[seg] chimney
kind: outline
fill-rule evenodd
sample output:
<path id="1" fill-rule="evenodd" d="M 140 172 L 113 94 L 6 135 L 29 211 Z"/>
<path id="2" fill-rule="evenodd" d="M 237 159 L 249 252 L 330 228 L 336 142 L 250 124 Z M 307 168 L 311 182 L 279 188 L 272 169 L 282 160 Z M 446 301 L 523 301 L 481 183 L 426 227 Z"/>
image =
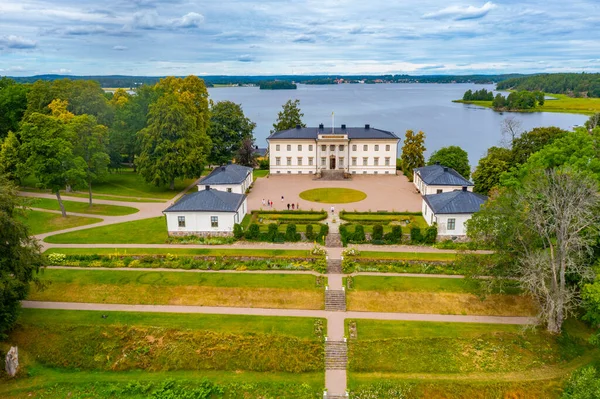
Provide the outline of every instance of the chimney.
<path id="1" fill-rule="evenodd" d="M 440 165 L 440 161 L 436 161 L 435 164 L 436 165 Z"/>
<path id="2" fill-rule="evenodd" d="M 323 130 L 324 129 L 324 125 L 322 124 L 323 123 L 319 124 L 319 130 Z"/>
<path id="3" fill-rule="evenodd" d="M 205 190 L 210 190 L 210 186 L 208 185 L 206 185 L 205 188 Z"/>
<path id="4" fill-rule="evenodd" d="M 448 172 L 448 167 L 443 167 L 443 171 L 446 172 Z"/>
<path id="5" fill-rule="evenodd" d="M 296 129 L 300 129 L 301 127 L 300 123 L 299 125 L 298 123 L 296 126 Z"/>
<path id="6" fill-rule="evenodd" d="M 346 130 L 346 125 L 344 124 L 342 124 L 341 127 L 342 130 Z"/>
<path id="7" fill-rule="evenodd" d="M 370 125 L 369 124 L 365 124 L 365 130 L 369 130 L 370 129 Z"/>
<path id="8" fill-rule="evenodd" d="M 462 186 L 462 191 L 465 192 L 467 191 L 467 186 Z"/>

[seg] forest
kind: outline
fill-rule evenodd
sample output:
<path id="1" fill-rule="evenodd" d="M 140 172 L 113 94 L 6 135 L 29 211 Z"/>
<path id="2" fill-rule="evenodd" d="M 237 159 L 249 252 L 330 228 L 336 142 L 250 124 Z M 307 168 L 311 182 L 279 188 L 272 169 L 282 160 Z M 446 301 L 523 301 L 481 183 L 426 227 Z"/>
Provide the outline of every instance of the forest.
<path id="1" fill-rule="evenodd" d="M 259 87 L 262 90 L 293 90 L 297 88 L 297 85 L 291 82 L 285 81 L 266 81 L 264 82 L 260 82 Z"/>
<path id="2" fill-rule="evenodd" d="M 497 84 L 497 90 L 516 90 L 539 91 L 556 94 L 565 94 L 574 97 L 585 97 L 596 98 L 600 97 L 600 73 L 583 73 L 579 74 L 575 73 L 557 73 L 555 74 L 542 74 L 531 76 L 524 76 L 503 80 Z"/>

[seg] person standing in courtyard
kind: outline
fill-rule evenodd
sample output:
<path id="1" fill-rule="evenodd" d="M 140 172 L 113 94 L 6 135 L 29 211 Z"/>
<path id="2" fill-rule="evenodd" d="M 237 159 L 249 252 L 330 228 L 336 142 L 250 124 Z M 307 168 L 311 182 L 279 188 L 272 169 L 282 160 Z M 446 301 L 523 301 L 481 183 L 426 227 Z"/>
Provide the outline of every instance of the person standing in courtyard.
<path id="1" fill-rule="evenodd" d="M 334 215 L 335 210 L 334 206 L 331 206 L 331 214 Z"/>
<path id="2" fill-rule="evenodd" d="M 284 197 L 282 194 L 281 199 L 282 204 L 284 201 Z"/>
<path id="3" fill-rule="evenodd" d="M 290 209 L 290 205 L 288 202 L 287 206 L 288 212 Z"/>
<path id="4" fill-rule="evenodd" d="M 295 208 L 295 204 L 293 203 L 291 205 L 293 211 Z"/>
<path id="5" fill-rule="evenodd" d="M 262 201 L 262 205 L 265 206 L 265 200 L 263 197 Z"/>

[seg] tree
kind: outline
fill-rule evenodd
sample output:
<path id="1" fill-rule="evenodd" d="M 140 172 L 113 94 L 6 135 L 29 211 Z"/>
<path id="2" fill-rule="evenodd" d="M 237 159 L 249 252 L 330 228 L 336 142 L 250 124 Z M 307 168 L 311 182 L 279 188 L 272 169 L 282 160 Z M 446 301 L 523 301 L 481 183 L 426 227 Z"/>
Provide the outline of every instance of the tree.
<path id="1" fill-rule="evenodd" d="M 236 162 L 241 165 L 252 167 L 256 166 L 256 158 L 254 140 L 251 138 L 247 138 L 243 140 L 243 141 L 240 147 L 237 152 L 236 158 Z"/>
<path id="2" fill-rule="evenodd" d="M 206 129 L 208 121 L 208 105 L 206 88 L 201 80 L 194 77 L 188 77 L 184 79 L 170 77 L 162 80 L 156 87 L 161 94 L 157 101 L 150 106 L 148 126 L 139 133 L 141 140 L 141 154 L 136 160 L 140 173 L 146 181 L 158 186 L 168 184 L 170 189 L 174 191 L 175 179 L 181 177 L 193 178 L 200 175 L 206 162 L 210 140 L 206 134 Z"/>
<path id="3" fill-rule="evenodd" d="M 17 172 L 18 166 L 20 162 L 19 149 L 20 144 L 16 135 L 16 134 L 10 131 L 5 139 L 0 146 L 0 175 L 4 175 L 11 180 L 16 181 L 20 181 Z"/>
<path id="4" fill-rule="evenodd" d="M 0 306 L 0 339 L 6 338 L 6 333 L 14 324 L 18 316 L 21 300 L 25 299 L 29 291 L 30 284 L 37 281 L 37 274 L 42 264 L 42 257 L 40 253 L 40 247 L 35 238 L 31 237 L 27 226 L 19 216 L 23 215 L 23 198 L 17 195 L 18 190 L 16 186 L 4 176 L 0 175 Z"/>
<path id="5" fill-rule="evenodd" d="M 302 122 L 302 117 L 304 116 L 299 107 L 301 101 L 297 99 L 295 100 L 289 100 L 282 106 L 283 110 L 278 113 L 278 117 L 276 121 L 273 125 L 273 129 L 271 130 L 271 134 L 279 131 L 286 130 L 294 128 L 298 125 L 305 127 L 307 126 Z"/>
<path id="6" fill-rule="evenodd" d="M 75 156 L 73 152 L 73 146 L 76 140 L 73 133 L 67 127 L 66 116 L 51 116 L 38 113 L 34 113 L 26 117 L 19 132 L 24 161 L 19 168 L 19 175 L 23 177 L 32 174 L 36 177 L 40 188 L 49 189 L 56 195 L 63 217 L 66 217 L 66 212 L 60 196 L 60 190 L 68 186 L 76 187 L 84 184 L 86 173 L 86 162 L 79 156 Z"/>
<path id="7" fill-rule="evenodd" d="M 474 191 L 484 195 L 488 195 L 492 189 L 498 186 L 500 182 L 500 178 L 503 173 L 509 170 L 512 160 L 512 154 L 510 150 L 502 147 L 493 147 L 489 148 L 485 157 L 481 158 L 472 176 L 474 184 Z"/>
<path id="8" fill-rule="evenodd" d="M 541 127 L 532 129 L 531 131 L 522 133 L 519 137 L 515 137 L 512 141 L 512 163 L 513 165 L 525 163 L 530 155 L 540 150 L 555 140 L 568 134 L 568 132 L 557 127 Z"/>
<path id="9" fill-rule="evenodd" d="M 589 265 L 598 232 L 600 198 L 596 181 L 587 174 L 569 168 L 533 171 L 521 186 L 502 190 L 485 204 L 481 211 L 476 213 L 467 223 L 469 237 L 492 248 L 496 253 L 495 263 L 489 268 L 504 268 L 507 273 L 517 277 L 521 286 L 533 296 L 540 308 L 540 319 L 547 324 L 547 330 L 552 333 L 560 333 L 563 322 L 577 304 L 576 286 L 568 282 L 589 277 L 592 271 Z"/>
<path id="10" fill-rule="evenodd" d="M 89 196 L 89 205 L 92 206 L 92 182 L 102 180 L 108 171 L 108 167 L 110 159 L 107 153 L 108 130 L 105 126 L 98 124 L 95 116 L 85 115 L 73 117 L 67 127 L 71 129 L 75 136 L 76 144 L 74 150 L 74 155 L 82 158 L 86 162 L 85 179 L 87 184 Z"/>
<path id="11" fill-rule="evenodd" d="M 501 123 L 501 127 L 502 139 L 504 145 L 512 149 L 515 139 L 521 135 L 523 131 L 522 128 L 522 124 L 519 120 L 512 116 L 510 116 L 503 119 Z"/>
<path id="12" fill-rule="evenodd" d="M 585 122 L 585 126 L 587 130 L 591 132 L 591 131 L 600 126 L 600 113 L 595 113 L 594 115 L 590 116 L 590 118 Z"/>
<path id="13" fill-rule="evenodd" d="M 18 130 L 19 124 L 24 114 L 27 107 L 27 98 L 28 86 L 23 84 L 18 84 L 13 80 L 3 76 L 0 80 L 0 141 L 7 136 L 10 130 L 14 132 Z"/>
<path id="14" fill-rule="evenodd" d="M 449 147 L 444 147 L 432 153 L 427 164 L 432 166 L 438 162 L 442 165 L 452 168 L 464 177 L 468 179 L 470 175 L 470 167 L 467 152 L 457 146 L 447 146 Z"/>
<path id="15" fill-rule="evenodd" d="M 210 120 L 210 124 L 207 133 L 212 142 L 212 149 L 210 153 L 209 160 L 211 164 L 221 165 L 231 161 L 234 156 L 240 149 L 243 141 L 252 138 L 252 134 L 256 124 L 244 115 L 241 105 L 228 101 L 222 101 L 215 104 L 211 101 Z"/>
<path id="16" fill-rule="evenodd" d="M 409 181 L 412 181 L 413 177 L 413 169 L 420 167 L 425 165 L 424 153 L 426 149 L 424 145 L 425 135 L 421 130 L 416 134 L 411 130 L 407 130 L 406 133 L 401 157 L 402 161 L 402 169 L 405 176 L 408 177 Z"/>

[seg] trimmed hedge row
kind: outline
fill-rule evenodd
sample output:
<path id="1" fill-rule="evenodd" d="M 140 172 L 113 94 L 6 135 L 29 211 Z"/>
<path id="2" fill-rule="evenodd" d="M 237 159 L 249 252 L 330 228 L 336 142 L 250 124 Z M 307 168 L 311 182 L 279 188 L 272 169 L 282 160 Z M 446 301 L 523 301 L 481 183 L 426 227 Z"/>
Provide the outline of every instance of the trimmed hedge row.
<path id="1" fill-rule="evenodd" d="M 439 274 L 456 275 L 466 274 L 467 270 L 453 262 L 433 261 L 387 260 L 359 259 L 351 257 L 345 257 L 342 262 L 342 271 L 346 274 L 361 272 L 399 273 Z"/>
<path id="2" fill-rule="evenodd" d="M 410 234 L 410 241 L 405 241 L 401 225 L 394 225 L 391 232 L 384 234 L 383 229 L 384 224 L 373 224 L 373 232 L 370 239 L 365 235 L 363 224 L 341 224 L 339 230 L 344 247 L 349 243 L 370 243 L 378 245 L 387 245 L 404 243 L 416 245 L 423 244 L 435 244 L 437 236 L 437 227 L 435 224 L 426 228 L 423 233 L 419 227 L 412 227 L 409 232 Z M 355 227 L 352 233 L 347 227 Z"/>
<path id="3" fill-rule="evenodd" d="M 281 243 L 286 242 L 296 242 L 302 240 L 302 235 L 298 233 L 296 224 L 292 223 L 287 224 L 286 231 L 285 233 L 279 232 L 279 224 L 275 223 L 268 224 L 268 230 L 266 233 L 260 231 L 260 226 L 256 223 L 251 223 L 246 231 L 238 223 L 234 227 L 234 235 L 238 240 L 243 238 L 250 241 L 257 241 Z M 325 224 L 318 224 L 319 228 L 318 232 L 315 231 L 312 224 L 307 224 L 304 238 L 308 241 L 315 241 L 323 243 L 329 231 L 329 226 Z"/>

